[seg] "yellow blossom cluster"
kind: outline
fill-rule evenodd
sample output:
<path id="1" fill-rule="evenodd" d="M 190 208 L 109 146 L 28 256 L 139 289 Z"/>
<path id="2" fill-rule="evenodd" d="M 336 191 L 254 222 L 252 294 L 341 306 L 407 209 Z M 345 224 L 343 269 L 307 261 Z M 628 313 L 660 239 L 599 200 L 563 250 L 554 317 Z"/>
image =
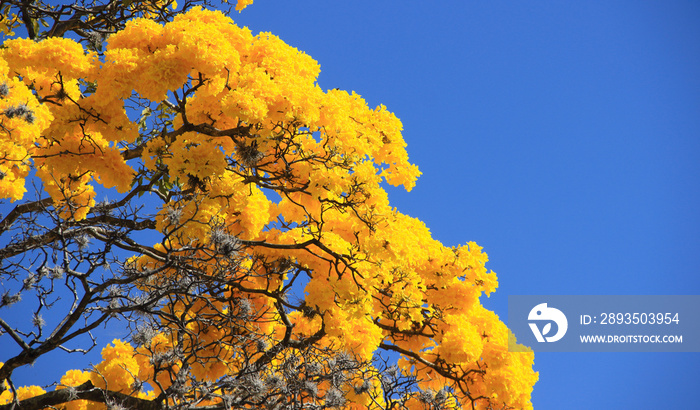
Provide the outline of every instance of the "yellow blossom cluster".
<path id="1" fill-rule="evenodd" d="M 359 95 L 339 90 L 323 91 L 315 81 L 321 69 L 316 61 L 267 32 L 254 36 L 219 12 L 195 8 L 164 25 L 143 18 L 130 21 L 123 30 L 111 36 L 102 60 L 69 39 L 11 40 L 0 53 L 0 127 L 0 175 L 0 197 L 21 200 L 26 177 L 32 166 L 64 218 L 84 219 L 94 205 L 96 185 L 128 192 L 139 174 L 159 179 L 166 172 L 170 182 L 191 194 L 169 197 L 155 218 L 157 229 L 168 237 L 153 248 L 159 252 L 200 247 L 194 254 L 202 262 L 221 246 L 216 241 L 217 230 L 228 232 L 246 243 L 236 261 L 236 271 L 247 275 L 228 278 L 237 285 L 226 288 L 228 300 L 245 297 L 260 314 L 245 327 L 223 326 L 205 318 L 225 317 L 235 306 L 221 301 L 171 304 L 164 309 L 188 323 L 181 331 L 196 336 L 179 342 L 178 348 L 198 353 L 191 362 L 184 363 L 198 379 L 216 380 L 239 369 L 238 356 L 221 340 L 235 340 L 234 331 L 267 334 L 275 343 L 284 339 L 292 322 L 292 340 L 305 340 L 324 330 L 318 346 L 347 351 L 368 362 L 380 348 L 400 352 L 402 372 L 415 375 L 424 389 L 461 388 L 518 408 L 531 408 L 529 396 L 538 375 L 532 371 L 533 354 L 508 352 L 508 330 L 498 317 L 481 306 L 479 298 L 497 289 L 496 275 L 486 269 L 487 256 L 475 242 L 449 249 L 434 239 L 423 222 L 392 209 L 381 181 L 410 190 L 421 172 L 408 161 L 400 120 L 382 105 L 371 110 Z M 132 390 L 135 376 L 165 390 L 173 382 L 154 372 L 154 356 L 177 345 L 165 331 L 139 350 L 117 339 L 102 352 L 104 361 L 88 373 L 68 372 L 62 383 L 68 387 L 89 379 L 98 387 L 148 397 Z M 316 315 L 281 311 L 276 296 L 290 279 L 269 261 L 287 261 L 308 275 L 304 302 Z M 130 97 L 169 107 L 172 122 L 159 133 L 139 134 L 139 125 L 125 106 Z M 163 262 L 148 255 L 130 260 L 139 270 L 156 269 Z M 175 269 L 165 269 L 141 285 L 144 290 L 180 273 Z M 347 391 L 358 406 L 370 406 L 368 396 Z M 471 407 L 468 396 L 454 395 L 450 400 Z M 213 275 L 216 266 L 197 266 L 202 274 Z M 491 405 L 485 400 L 475 402 L 476 409 Z M 237 10 L 252 2 L 239 0 Z M 455 377 L 444 377 L 445 368 Z"/>
<path id="2" fill-rule="evenodd" d="M 142 380 L 153 380 L 148 378 L 148 369 L 152 368 L 143 351 L 139 352 L 129 344 L 115 339 L 112 344 L 105 347 L 102 351 L 102 361 L 90 371 L 70 370 L 62 377 L 57 389 L 75 388 L 89 381 L 96 387 L 134 396 L 143 399 L 151 400 L 155 397 L 153 391 L 143 392 L 138 389 L 134 389 L 134 383 L 137 379 Z M 74 400 L 62 406 L 66 410 L 95 410 L 107 408 L 104 404 L 91 402 L 86 400 Z"/>
<path id="3" fill-rule="evenodd" d="M 17 107 L 13 94 L 20 98 L 30 114 L 8 118 L 8 108 L 4 109 L 3 127 L 4 135 L 13 145 L 12 156 L 7 156 L 0 161 L 0 167 L 16 169 L 11 179 L 15 184 L 12 199 L 20 199 L 23 192 L 17 185 L 24 183 L 25 168 L 31 161 L 46 189 L 65 218 L 83 219 L 94 204 L 95 191 L 91 182 L 95 181 L 108 188 L 114 187 L 123 193 L 130 187 L 134 172 L 124 161 L 116 144 L 129 136 L 127 130 L 135 128 L 124 112 L 123 101 L 95 101 L 94 97 L 82 98 L 79 81 L 94 81 L 99 65 L 94 55 L 86 54 L 81 45 L 71 40 L 62 38 L 51 38 L 40 42 L 23 39 L 8 40 L 0 57 L 9 69 L 5 69 L 4 82 L 11 84 L 7 107 Z M 111 104 L 108 110 L 105 104 Z"/>
<path id="4" fill-rule="evenodd" d="M 50 112 L 45 105 L 40 104 L 29 88 L 17 78 L 9 75 L 10 69 L 7 62 L 0 55 L 0 113 L 0 150 L 2 156 L 0 160 L 0 197 L 15 201 L 21 199 L 25 192 L 25 179 L 30 169 L 31 150 L 36 141 L 40 139 L 42 133 L 49 125 L 52 119 Z"/>
<path id="5" fill-rule="evenodd" d="M 21 400 L 37 396 L 45 393 L 46 391 L 42 388 L 38 386 L 25 386 L 17 388 L 16 396 L 17 400 Z M 3 391 L 0 395 L 0 405 L 10 403 L 15 397 L 11 390 L 7 389 L 6 382 Z M 0 367 L 2 364 L 0 362 Z"/>

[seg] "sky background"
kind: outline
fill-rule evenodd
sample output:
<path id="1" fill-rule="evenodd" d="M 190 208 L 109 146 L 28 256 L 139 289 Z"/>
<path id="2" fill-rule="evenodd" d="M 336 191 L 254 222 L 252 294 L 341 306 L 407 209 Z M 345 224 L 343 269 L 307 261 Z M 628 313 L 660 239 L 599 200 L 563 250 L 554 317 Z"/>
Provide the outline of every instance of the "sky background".
<path id="1" fill-rule="evenodd" d="M 700 2 L 694 1 L 390 1 L 320 1 L 256 0 L 252 6 L 232 16 L 239 25 L 249 26 L 254 33 L 269 31 L 315 58 L 321 65 L 320 87 L 356 91 L 373 107 L 383 103 L 402 120 L 410 158 L 424 173 L 411 193 L 390 187 L 390 200 L 400 211 L 423 220 L 436 238 L 449 247 L 475 240 L 491 258 L 487 266 L 499 275 L 500 288 L 483 303 L 507 322 L 508 295 L 548 294 L 557 295 L 667 295 L 700 294 L 700 211 L 700 23 Z M 541 374 L 532 398 L 535 409 L 695 408 L 700 353 L 536 353 L 535 368 Z M 18 372 L 18 377 L 34 378 L 43 366 Z"/>
<path id="2" fill-rule="evenodd" d="M 400 211 L 425 221 L 436 239 L 449 246 L 475 241 L 490 255 L 487 266 L 499 275 L 500 288 L 483 303 L 507 322 L 508 295 L 615 295 L 619 294 L 662 295 L 700 294 L 700 59 L 700 1 L 672 1 L 312 1 L 258 0 L 233 19 L 240 25 L 248 25 L 254 33 L 267 30 L 315 58 L 321 64 L 320 87 L 353 90 L 364 97 L 371 107 L 383 103 L 403 121 L 409 156 L 424 173 L 411 193 L 390 188 L 390 200 Z M 531 398 L 535 409 L 610 409 L 695 408 L 700 353 L 536 353 L 535 368 L 541 375 Z"/>

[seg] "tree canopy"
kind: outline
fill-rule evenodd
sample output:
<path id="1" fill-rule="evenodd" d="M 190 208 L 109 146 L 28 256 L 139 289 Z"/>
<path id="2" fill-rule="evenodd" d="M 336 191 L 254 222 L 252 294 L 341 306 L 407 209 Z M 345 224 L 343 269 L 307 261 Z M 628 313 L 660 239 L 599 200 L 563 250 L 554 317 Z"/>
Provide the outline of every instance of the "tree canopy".
<path id="1" fill-rule="evenodd" d="M 400 120 L 383 106 L 371 109 L 359 95 L 336 89 L 322 91 L 316 80 L 321 68 L 315 60 L 270 33 L 253 34 L 204 1 L 84 1 L 60 6 L 25 0 L 0 2 L 0 29 L 6 34 L 0 53 L 0 191 L 6 211 L 0 222 L 1 337 L 12 339 L 20 353 L 2 358 L 0 408 L 188 408 L 217 409 L 240 408 L 472 408 L 476 409 L 531 408 L 530 395 L 536 379 L 532 352 L 509 352 L 508 341 L 513 337 L 497 315 L 481 306 L 480 297 L 496 290 L 497 276 L 486 268 L 487 256 L 476 243 L 447 248 L 433 238 L 424 224 L 391 208 L 383 183 L 411 189 L 421 172 L 409 162 Z M 78 354 L 102 347 L 102 361 L 89 369 L 69 369 L 53 386 L 14 386 L 13 371 L 57 350 Z M 110 342 L 95 338 L 94 331 L 110 323 L 124 327 L 124 337 Z M 238 1 L 238 11 L 252 1 Z"/>

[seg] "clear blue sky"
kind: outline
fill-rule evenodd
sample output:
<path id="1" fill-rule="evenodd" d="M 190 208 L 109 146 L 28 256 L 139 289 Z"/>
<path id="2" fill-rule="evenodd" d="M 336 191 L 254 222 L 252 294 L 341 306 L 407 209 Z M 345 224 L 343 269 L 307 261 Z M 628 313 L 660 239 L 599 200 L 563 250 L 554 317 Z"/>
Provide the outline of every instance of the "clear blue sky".
<path id="1" fill-rule="evenodd" d="M 268 30 L 314 57 L 321 65 L 320 86 L 357 91 L 373 106 L 383 103 L 403 121 L 409 156 L 424 173 L 411 193 L 390 189 L 390 198 L 398 210 L 424 220 L 437 239 L 449 246 L 476 240 L 490 256 L 489 267 L 499 274 L 500 290 L 483 302 L 506 320 L 508 295 L 525 294 L 700 294 L 700 2 L 694 1 L 337 1 L 259 0 L 233 19 L 255 32 Z M 535 409 L 696 408 L 700 353 L 537 353 L 534 363 L 541 376 L 532 396 Z"/>
<path id="2" fill-rule="evenodd" d="M 315 58 L 321 65 L 320 87 L 354 90 L 373 106 L 384 104 L 402 120 L 410 157 L 424 173 L 411 193 L 390 189 L 390 199 L 400 211 L 424 220 L 436 238 L 448 246 L 476 240 L 491 257 L 487 266 L 499 274 L 500 289 L 483 303 L 506 320 L 508 294 L 700 294 L 700 25 L 700 2 L 696 1 L 389 1 L 320 1 L 258 0 L 233 19 L 255 32 L 269 31 Z M 535 409 L 695 408 L 700 353 L 649 354 L 538 353 L 534 363 L 541 376 L 532 396 Z"/>

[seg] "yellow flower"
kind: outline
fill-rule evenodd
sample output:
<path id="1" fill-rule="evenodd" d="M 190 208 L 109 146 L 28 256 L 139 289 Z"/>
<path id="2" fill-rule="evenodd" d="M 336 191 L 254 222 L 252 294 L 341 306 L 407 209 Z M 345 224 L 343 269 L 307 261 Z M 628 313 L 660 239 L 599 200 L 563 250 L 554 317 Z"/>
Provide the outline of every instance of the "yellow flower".
<path id="1" fill-rule="evenodd" d="M 253 0 L 238 0 L 235 9 L 240 12 L 241 11 L 246 7 L 249 5 L 253 4 Z M 228 2 L 228 0 L 225 0 L 225 2 Z"/>

